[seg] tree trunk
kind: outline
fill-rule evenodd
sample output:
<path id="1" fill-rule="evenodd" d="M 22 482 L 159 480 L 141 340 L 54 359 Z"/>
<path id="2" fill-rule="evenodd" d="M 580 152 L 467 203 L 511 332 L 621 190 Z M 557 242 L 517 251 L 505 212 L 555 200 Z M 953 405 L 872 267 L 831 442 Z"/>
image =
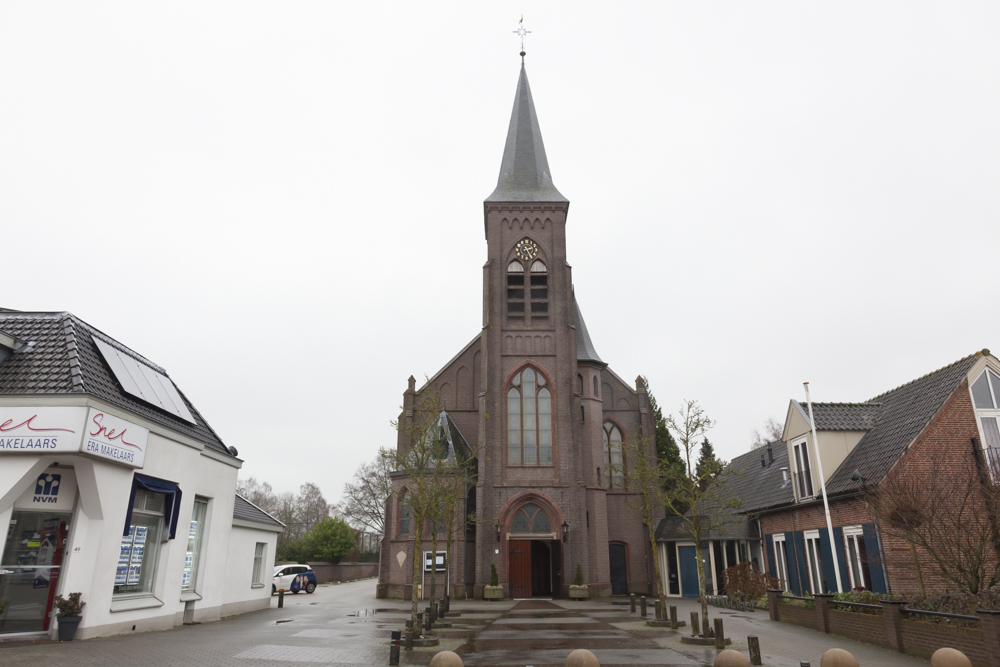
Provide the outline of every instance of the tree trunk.
<path id="1" fill-rule="evenodd" d="M 648 523 L 647 526 L 647 530 L 649 530 L 651 544 L 657 589 L 657 599 L 664 597 L 664 588 L 661 576 L 659 565 L 658 551 L 656 545 L 654 530 Z"/>
<path id="2" fill-rule="evenodd" d="M 411 614 L 414 625 L 417 623 L 417 614 L 419 610 L 418 603 L 418 583 L 420 579 L 420 564 L 422 559 L 420 554 L 421 540 L 421 531 L 419 526 L 422 526 L 422 519 L 412 515 L 411 521 L 416 520 L 416 524 L 414 544 L 413 563 L 413 576 L 411 588 Z"/>
<path id="3" fill-rule="evenodd" d="M 700 540 L 700 531 L 696 529 L 695 534 L 697 571 L 699 578 L 699 593 L 702 621 L 702 636 L 706 637 L 709 636 L 709 629 L 707 603 L 705 581 L 705 570 L 702 556 Z"/>
<path id="4" fill-rule="evenodd" d="M 432 545 L 431 575 L 430 590 L 428 595 L 428 599 L 433 607 L 436 593 L 436 566 L 437 536 L 437 522 L 432 522 Z"/>
<path id="5" fill-rule="evenodd" d="M 922 572 L 914 543 L 908 540 L 917 578 L 919 590 L 922 597 L 926 595 Z"/>

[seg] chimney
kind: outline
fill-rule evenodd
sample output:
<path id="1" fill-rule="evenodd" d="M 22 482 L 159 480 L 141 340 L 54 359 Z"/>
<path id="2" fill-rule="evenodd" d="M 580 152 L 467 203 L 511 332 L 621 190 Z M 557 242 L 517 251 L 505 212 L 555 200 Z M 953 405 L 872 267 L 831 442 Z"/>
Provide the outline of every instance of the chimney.
<path id="1" fill-rule="evenodd" d="M 767 463 L 766 458 L 764 454 L 761 454 L 761 464 L 762 468 L 766 468 L 767 467 Z"/>
<path id="2" fill-rule="evenodd" d="M 768 464 L 773 463 L 774 459 L 772 445 L 771 443 L 768 443 L 767 448 L 767 452 Z"/>
<path id="3" fill-rule="evenodd" d="M 785 467 L 780 468 L 783 478 L 783 483 L 787 483 L 789 479 L 789 468 Z"/>

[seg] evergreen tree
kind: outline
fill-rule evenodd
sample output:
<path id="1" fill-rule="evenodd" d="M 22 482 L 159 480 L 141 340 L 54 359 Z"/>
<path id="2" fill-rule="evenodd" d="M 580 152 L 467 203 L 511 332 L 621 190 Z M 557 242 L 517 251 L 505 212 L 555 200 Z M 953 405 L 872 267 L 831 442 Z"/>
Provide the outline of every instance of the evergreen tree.
<path id="1" fill-rule="evenodd" d="M 679 446 L 671 433 L 660 407 L 650 389 L 648 379 L 643 378 L 655 426 L 655 445 L 657 456 L 657 461 L 667 469 L 667 473 L 664 478 L 668 480 L 677 478 L 684 474 L 684 465 Z M 665 508 L 668 517 L 679 512 L 669 506 Z M 680 509 L 682 514 L 687 509 L 679 502 L 676 507 Z M 666 492 L 671 490 L 665 487 Z"/>
<path id="2" fill-rule="evenodd" d="M 695 472 L 699 482 L 699 487 L 703 490 L 721 473 L 725 466 L 725 462 L 721 461 L 716 457 L 713 446 L 706 436 L 701 444 Z"/>

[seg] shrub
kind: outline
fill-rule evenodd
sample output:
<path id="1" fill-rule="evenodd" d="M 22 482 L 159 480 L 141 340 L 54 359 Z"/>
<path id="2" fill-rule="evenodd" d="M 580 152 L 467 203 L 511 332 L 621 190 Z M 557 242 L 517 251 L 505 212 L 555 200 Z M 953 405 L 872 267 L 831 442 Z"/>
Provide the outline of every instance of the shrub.
<path id="1" fill-rule="evenodd" d="M 581 565 L 577 564 L 573 582 L 573 586 L 580 586 L 584 585 L 583 575 L 582 572 Z"/>
<path id="2" fill-rule="evenodd" d="M 760 572 L 755 565 L 749 562 L 743 562 L 726 569 L 724 573 L 725 588 L 730 598 L 745 600 L 755 600 L 766 596 L 767 589 L 778 587 L 778 582 L 776 578 L 770 576 L 765 572 Z"/>
<path id="3" fill-rule="evenodd" d="M 68 594 L 68 598 L 63 598 L 60 594 L 53 599 L 54 605 L 57 609 L 57 617 L 61 618 L 66 617 L 79 617 L 82 613 L 82 609 L 86 603 L 81 601 L 82 593 L 77 592 Z"/>
<path id="4" fill-rule="evenodd" d="M 497 570 L 495 564 L 491 563 L 490 586 L 495 587 L 499 585 L 499 580 Z"/>

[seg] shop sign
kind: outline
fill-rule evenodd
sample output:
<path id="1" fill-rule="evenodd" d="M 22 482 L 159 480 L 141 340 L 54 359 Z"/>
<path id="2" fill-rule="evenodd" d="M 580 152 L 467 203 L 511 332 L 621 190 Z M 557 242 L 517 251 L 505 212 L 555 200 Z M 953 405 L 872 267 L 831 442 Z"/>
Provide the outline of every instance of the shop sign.
<path id="1" fill-rule="evenodd" d="M 50 453 L 79 451 L 82 436 L 85 407 L 0 407 L 0 452 Z"/>
<path id="2" fill-rule="evenodd" d="M 14 509 L 41 510 L 56 512 L 72 512 L 74 504 L 77 488 L 74 469 L 65 467 L 50 467 L 39 475 L 34 482 L 21 496 L 14 504 Z M 50 531 L 43 530 L 38 539 L 40 548 L 43 534 Z"/>
<path id="3" fill-rule="evenodd" d="M 133 467 L 142 469 L 149 433 L 147 429 L 109 414 L 103 411 L 91 408 L 87 416 L 85 434 L 81 450 L 83 453 Z"/>

